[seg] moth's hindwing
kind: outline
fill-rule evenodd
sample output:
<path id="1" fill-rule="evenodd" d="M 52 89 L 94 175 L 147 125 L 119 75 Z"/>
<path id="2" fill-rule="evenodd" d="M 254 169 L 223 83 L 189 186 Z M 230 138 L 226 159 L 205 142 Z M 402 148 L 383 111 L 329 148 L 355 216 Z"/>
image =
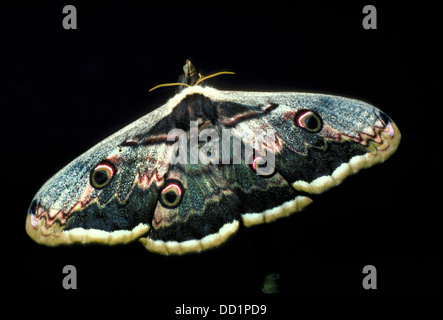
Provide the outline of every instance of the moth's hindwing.
<path id="1" fill-rule="evenodd" d="M 311 203 L 310 194 L 317 194 L 341 183 L 347 176 L 385 160 L 395 152 L 400 140 L 400 132 L 390 118 L 373 106 L 360 101 L 331 95 L 300 93 L 265 93 L 221 91 L 207 87 L 193 86 L 183 90 L 162 106 L 97 145 L 73 161 L 48 181 L 36 195 L 30 206 L 26 223 L 27 233 L 37 242 L 50 245 L 94 242 L 108 244 L 126 243 L 138 239 L 148 250 L 164 254 L 181 254 L 201 251 L 220 245 L 237 231 L 241 223 L 246 226 L 273 221 L 299 211 Z M 265 174 L 258 174 L 264 167 L 270 171 Z M 175 139 L 171 139 L 171 130 L 175 130 Z M 264 139 L 258 139 L 259 133 L 265 133 Z M 226 145 L 226 133 L 230 142 Z"/>

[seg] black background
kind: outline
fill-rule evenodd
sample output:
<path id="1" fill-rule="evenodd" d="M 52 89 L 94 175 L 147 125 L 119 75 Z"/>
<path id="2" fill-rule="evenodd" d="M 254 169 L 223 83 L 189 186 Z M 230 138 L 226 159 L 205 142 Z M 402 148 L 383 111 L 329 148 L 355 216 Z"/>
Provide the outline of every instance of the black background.
<path id="1" fill-rule="evenodd" d="M 90 3 L 75 1 L 31 4 L 19 1 L 2 6 L 4 68 L 7 77 L 6 94 L 2 104 L 2 184 L 4 248 L 9 254 L 7 265 L 13 269 L 11 290 L 32 293 L 36 289 L 62 292 L 63 266 L 70 264 L 78 269 L 78 292 L 93 291 L 158 293 L 247 292 L 260 294 L 264 275 L 272 271 L 280 274 L 279 284 L 282 292 L 326 291 L 362 291 L 363 267 L 370 264 L 378 268 L 378 291 L 441 290 L 439 279 L 441 246 L 439 217 L 441 213 L 439 154 L 441 142 L 439 114 L 441 86 L 438 45 L 441 40 L 435 8 L 429 5 L 386 4 L 371 1 L 377 7 L 378 30 L 364 30 L 362 24 L 364 2 L 343 3 L 313 2 L 218 3 L 193 5 L 188 3 L 115 2 L 111 1 Z M 233 239 L 220 248 L 203 254 L 178 257 L 166 257 L 153 254 L 137 243 L 126 246 L 47 247 L 36 244 L 27 235 L 24 228 L 27 209 L 34 195 L 46 180 L 74 158 L 114 132 L 164 103 L 176 90 L 166 88 L 148 93 L 149 88 L 161 83 L 176 82 L 188 57 L 203 74 L 226 70 L 237 73 L 211 79 L 208 84 L 220 89 L 234 90 L 326 92 L 356 98 L 375 104 L 394 120 L 402 132 L 402 141 L 397 152 L 386 162 L 347 179 L 341 186 L 315 198 L 315 202 L 302 212 L 272 224 L 241 229 Z M 63 5 L 75 4 L 78 14 L 78 30 L 63 30 Z"/>

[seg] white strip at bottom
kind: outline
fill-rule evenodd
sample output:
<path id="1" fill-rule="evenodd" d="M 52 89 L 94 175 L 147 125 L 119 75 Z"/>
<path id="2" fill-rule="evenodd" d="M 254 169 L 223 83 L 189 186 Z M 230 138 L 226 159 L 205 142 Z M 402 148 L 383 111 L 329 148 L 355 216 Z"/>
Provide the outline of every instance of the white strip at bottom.
<path id="1" fill-rule="evenodd" d="M 233 235 L 239 229 L 239 221 L 235 220 L 233 222 L 227 223 L 216 233 L 208 235 L 201 239 L 194 239 L 181 242 L 175 241 L 171 241 L 153 240 L 148 237 L 138 239 L 149 251 L 166 255 L 178 255 L 203 251 L 220 245 Z"/>
<path id="2" fill-rule="evenodd" d="M 310 198 L 305 196 L 297 196 L 295 199 L 288 201 L 277 207 L 272 208 L 264 211 L 260 213 L 247 213 L 242 215 L 243 223 L 246 226 L 250 226 L 258 224 L 267 223 L 274 221 L 277 219 L 288 216 L 295 212 L 299 212 L 313 201 Z"/>

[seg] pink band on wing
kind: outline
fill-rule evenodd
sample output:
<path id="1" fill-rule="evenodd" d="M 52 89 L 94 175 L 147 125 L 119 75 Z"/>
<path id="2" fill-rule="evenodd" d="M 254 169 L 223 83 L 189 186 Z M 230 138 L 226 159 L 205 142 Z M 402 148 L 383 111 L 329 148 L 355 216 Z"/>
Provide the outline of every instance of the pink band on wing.
<path id="1" fill-rule="evenodd" d="M 172 183 L 170 184 L 163 189 L 162 194 L 167 192 L 172 188 L 176 188 L 178 191 L 178 195 L 181 196 L 182 192 L 181 188 L 178 184 Z"/>

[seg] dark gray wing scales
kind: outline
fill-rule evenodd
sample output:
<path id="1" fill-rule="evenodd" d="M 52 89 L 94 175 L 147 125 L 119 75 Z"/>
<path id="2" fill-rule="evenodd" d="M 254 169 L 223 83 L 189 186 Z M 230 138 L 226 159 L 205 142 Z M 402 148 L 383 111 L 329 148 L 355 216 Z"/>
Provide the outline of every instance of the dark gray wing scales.
<path id="1" fill-rule="evenodd" d="M 276 170 L 289 181 L 293 182 L 301 180 L 311 182 L 316 179 L 323 176 L 329 175 L 342 164 L 348 162 L 351 156 L 362 155 L 367 152 L 363 146 L 359 146 L 349 142 L 340 142 L 330 141 L 321 147 L 310 146 L 302 153 L 295 152 L 291 145 L 290 140 L 285 140 L 280 154 L 275 160 Z"/>
<path id="2" fill-rule="evenodd" d="M 222 165 L 218 166 L 231 188 L 240 199 L 239 206 L 239 212 L 242 214 L 254 212 L 262 212 L 280 205 L 285 202 L 295 198 L 297 193 L 279 172 L 275 171 L 268 175 L 258 175 L 251 163 L 247 163 L 250 157 L 246 154 L 244 142 L 234 136 L 230 147 L 230 157 L 229 161 L 230 165 Z M 241 152 L 237 155 L 234 148 L 234 143 L 239 143 Z M 226 129 L 224 126 L 219 125 L 219 130 Z M 233 164 L 239 162 L 241 164 Z M 253 151 L 256 155 L 256 150 Z"/>
<path id="3" fill-rule="evenodd" d="M 174 197 L 170 197 L 171 203 L 167 201 L 159 201 L 155 210 L 150 231 L 148 237 L 139 239 L 150 251 L 166 254 L 181 254 L 205 250 L 220 245 L 236 232 L 239 226 L 239 199 L 218 169 L 205 165 L 175 165 L 170 171 L 162 192 L 174 192 L 166 188 L 179 188 L 174 195 L 181 197 L 180 203 L 176 208 L 173 204 Z"/>
<path id="4" fill-rule="evenodd" d="M 104 202 L 94 201 L 81 210 L 71 216 L 67 221 L 64 230 L 68 231 L 80 228 L 86 230 L 101 230 L 109 233 L 121 230 L 133 230 L 141 223 L 149 225 L 152 219 L 152 213 L 155 208 L 158 196 L 158 191 L 153 185 L 151 190 L 144 190 L 134 185 L 128 198 L 123 201 L 115 196 Z"/>
<path id="5" fill-rule="evenodd" d="M 233 185 L 238 196 L 242 199 L 240 207 L 240 213 L 262 212 L 280 205 L 285 202 L 295 198 L 298 194 L 283 177 L 278 172 L 271 177 L 266 177 L 258 175 L 249 168 L 250 165 L 245 165 L 241 166 L 234 166 L 233 170 L 238 178 Z"/>
<path id="6" fill-rule="evenodd" d="M 293 213 L 301 210 L 311 202 L 309 198 L 300 195 L 283 177 L 279 172 L 276 172 L 270 177 L 258 175 L 250 169 L 251 165 L 245 164 L 242 166 L 234 166 L 233 170 L 235 171 L 238 178 L 232 186 L 242 201 L 239 209 L 241 213 L 243 224 L 247 226 L 263 223 L 271 222 L 279 218 L 288 216 Z"/>

